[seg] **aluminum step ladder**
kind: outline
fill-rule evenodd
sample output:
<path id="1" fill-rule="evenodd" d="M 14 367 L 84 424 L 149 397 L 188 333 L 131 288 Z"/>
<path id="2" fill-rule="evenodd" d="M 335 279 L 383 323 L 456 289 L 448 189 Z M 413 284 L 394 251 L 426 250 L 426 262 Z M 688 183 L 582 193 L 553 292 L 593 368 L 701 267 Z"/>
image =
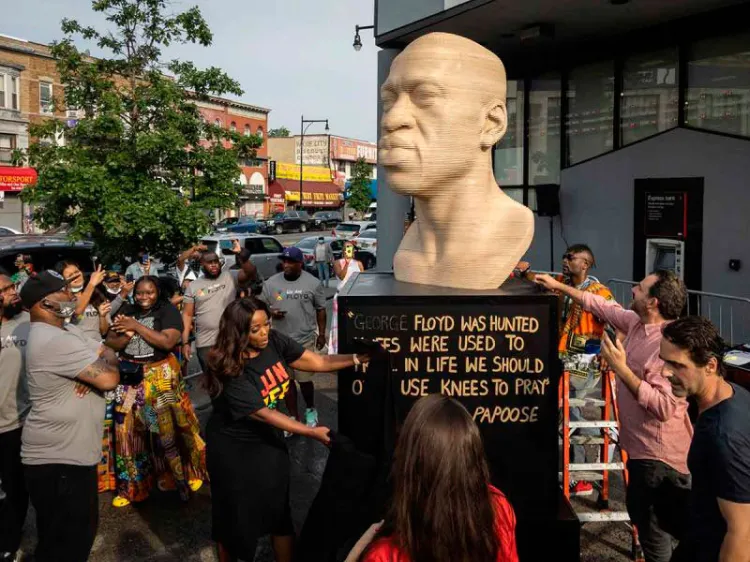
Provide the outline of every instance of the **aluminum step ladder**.
<path id="1" fill-rule="evenodd" d="M 619 435 L 619 411 L 617 407 L 615 377 L 613 371 L 604 371 L 601 378 L 602 390 L 602 398 L 570 398 L 570 372 L 564 371 L 560 384 L 559 401 L 562 412 L 561 439 L 563 458 L 561 477 L 563 493 L 570 500 L 570 486 L 571 474 L 575 474 L 575 479 L 598 483 L 599 495 L 596 505 L 596 511 L 576 513 L 581 523 L 598 522 L 626 522 L 632 530 L 632 559 L 637 562 L 644 562 L 644 557 L 635 526 L 631 524 L 627 511 L 613 511 L 609 509 L 610 490 L 609 481 L 611 471 L 622 472 L 626 488 L 628 483 L 627 454 L 613 435 Z M 579 445 L 595 445 L 600 447 L 600 462 L 592 463 L 570 463 L 570 449 L 572 444 Z M 570 407 L 593 406 L 601 409 L 601 419 L 594 421 L 570 421 Z M 621 462 L 610 461 L 610 445 L 620 450 Z M 598 429 L 600 436 L 579 435 L 575 433 L 579 429 Z"/>

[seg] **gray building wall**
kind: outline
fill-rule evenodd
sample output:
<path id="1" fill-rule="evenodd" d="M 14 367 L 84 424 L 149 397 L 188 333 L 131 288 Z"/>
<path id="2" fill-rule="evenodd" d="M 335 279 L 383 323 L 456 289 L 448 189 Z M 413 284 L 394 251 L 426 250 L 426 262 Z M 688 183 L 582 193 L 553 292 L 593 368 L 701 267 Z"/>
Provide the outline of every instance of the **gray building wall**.
<path id="1" fill-rule="evenodd" d="M 5 192 L 4 202 L 2 204 L 2 208 L 0 208 L 0 226 L 6 226 L 22 232 L 22 224 L 23 220 L 21 199 L 17 193 Z"/>
<path id="2" fill-rule="evenodd" d="M 388 188 L 388 179 L 387 174 L 379 162 L 377 167 L 378 187 L 378 211 L 377 215 L 378 237 L 377 271 L 391 271 L 393 267 L 393 258 L 403 235 L 405 214 L 410 211 L 410 202 L 409 198 L 395 193 Z M 378 139 L 380 139 L 380 122 L 382 114 L 382 106 L 380 98 L 380 88 L 387 78 L 394 58 L 401 52 L 395 48 L 378 51 L 378 103 L 377 107 L 378 129 Z"/>
<path id="3" fill-rule="evenodd" d="M 704 177 L 702 290 L 750 298 L 750 175 L 747 170 L 750 159 L 750 142 L 686 129 L 677 129 L 562 171 L 560 198 L 561 216 L 554 220 L 554 269 L 560 271 L 561 257 L 566 247 L 560 228 L 570 244 L 582 242 L 589 244 L 596 255 L 598 266 L 592 273 L 604 281 L 611 278 L 632 279 L 633 244 L 634 178 L 661 178 Z M 550 264 L 549 219 L 537 217 L 535 237 L 526 259 L 537 269 L 548 269 Z M 741 259 L 743 266 L 738 273 L 728 269 L 729 258 Z"/>

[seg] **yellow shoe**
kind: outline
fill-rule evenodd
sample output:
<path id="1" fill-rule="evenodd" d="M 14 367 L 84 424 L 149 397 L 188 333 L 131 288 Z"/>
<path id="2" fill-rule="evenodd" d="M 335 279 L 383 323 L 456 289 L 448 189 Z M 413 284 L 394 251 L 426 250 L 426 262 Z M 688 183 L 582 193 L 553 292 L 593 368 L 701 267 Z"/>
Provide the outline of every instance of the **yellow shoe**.
<path id="1" fill-rule="evenodd" d="M 112 506 L 118 508 L 129 506 L 131 502 L 127 499 L 121 496 L 117 496 L 113 499 L 112 504 Z"/>
<path id="2" fill-rule="evenodd" d="M 188 485 L 191 490 L 191 491 L 196 492 L 201 488 L 203 484 L 203 480 L 199 479 L 191 479 L 188 481 Z"/>

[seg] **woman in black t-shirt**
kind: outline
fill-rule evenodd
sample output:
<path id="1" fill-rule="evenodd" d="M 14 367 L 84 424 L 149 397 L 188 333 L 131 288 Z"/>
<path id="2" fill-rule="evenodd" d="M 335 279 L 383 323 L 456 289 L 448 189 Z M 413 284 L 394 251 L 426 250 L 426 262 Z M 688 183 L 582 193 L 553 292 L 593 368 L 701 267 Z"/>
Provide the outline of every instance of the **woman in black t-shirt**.
<path id="1" fill-rule="evenodd" d="M 180 364 L 172 351 L 180 340 L 183 328 L 182 318 L 175 306 L 161 296 L 158 279 L 152 276 L 143 276 L 134 285 L 134 305 L 124 305 L 114 320 L 106 344 L 119 352 L 121 384 L 117 387 L 115 401 L 115 427 L 117 495 L 112 502 L 115 507 L 122 507 L 134 501 L 142 501 L 147 498 L 153 485 L 154 475 L 161 490 L 177 489 L 182 499 L 188 499 L 191 491 L 197 491 L 206 477 L 205 462 L 205 444 L 199 434 L 199 423 L 180 376 Z"/>
<path id="2" fill-rule="evenodd" d="M 290 463 L 283 431 L 309 437 L 326 445 L 330 444 L 329 429 L 325 427 L 311 428 L 277 411 L 292 383 L 292 368 L 310 372 L 332 372 L 368 361 L 365 355 L 335 355 L 323 356 L 304 350 L 301 345 L 271 328 L 270 314 L 267 304 L 252 297 L 233 301 L 222 314 L 217 342 L 209 354 L 207 364 L 208 386 L 213 398 L 214 409 L 206 430 L 208 467 L 212 485 L 212 512 L 213 538 L 217 542 L 220 562 L 240 559 L 253 560 L 259 536 L 271 534 L 277 562 L 291 562 L 293 543 L 293 532 L 289 503 Z"/>

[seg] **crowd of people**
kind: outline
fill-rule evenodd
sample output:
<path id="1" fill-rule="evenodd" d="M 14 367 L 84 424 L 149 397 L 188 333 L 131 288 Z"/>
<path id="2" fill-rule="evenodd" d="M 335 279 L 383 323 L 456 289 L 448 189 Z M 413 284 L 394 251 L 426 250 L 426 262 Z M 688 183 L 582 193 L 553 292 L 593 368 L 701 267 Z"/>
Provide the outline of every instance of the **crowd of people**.
<path id="1" fill-rule="evenodd" d="M 270 534 L 277 562 L 291 562 L 295 540 L 290 513 L 290 461 L 285 436 L 294 434 L 330 445 L 330 430 L 320 425 L 315 403 L 314 374 L 359 366 L 371 359 L 366 354 L 338 355 L 335 296 L 332 329 L 327 330 L 325 289 L 330 268 L 342 285 L 365 267 L 355 259 L 353 244 L 345 244 L 342 259 L 335 261 L 323 239 L 314 255 L 321 274 L 317 279 L 305 271 L 302 250 L 285 248 L 277 275 L 262 280 L 247 252 L 234 242 L 237 268 L 225 269 L 220 256 L 200 244 L 187 249 L 177 259 L 176 287 L 152 273 L 150 256 L 143 250 L 123 274 L 97 267 L 87 276 L 76 262 L 63 261 L 52 270 L 35 272 L 29 256 L 19 256 L 16 275 L 0 274 L 0 561 L 16 560 L 30 501 L 36 513 L 38 537 L 35 560 L 87 560 L 97 532 L 99 493 L 112 491 L 115 508 L 146 500 L 155 491 L 174 492 L 185 501 L 210 480 L 213 536 L 220 561 L 253 560 L 259 537 Z M 604 368 L 615 372 L 620 416 L 619 441 L 628 454 L 627 510 L 638 531 L 647 562 L 750 561 L 750 392 L 723 379 L 724 344 L 715 326 L 702 317 L 682 316 L 688 293 L 673 272 L 652 272 L 633 288 L 632 308 L 625 310 L 613 300 L 611 291 L 590 274 L 596 260 L 590 247 L 578 243 L 564 252 L 562 276 L 534 274 L 522 263 L 517 273 L 561 297 L 559 352 L 576 398 L 595 391 Z M 478 427 L 464 407 L 451 397 L 429 396 L 416 402 L 401 428 L 394 455 L 390 509 L 359 540 L 346 561 L 517 561 L 514 510 L 502 491 L 492 486 Z M 195 350 L 214 409 L 203 433 L 185 387 L 186 364 Z M 572 482 L 571 494 L 593 494 L 591 482 Z M 688 398 L 697 403 L 697 420 L 689 417 Z M 584 462 L 585 448 L 573 449 L 574 462 Z M 571 419 L 584 419 L 581 409 L 571 411 Z M 304 412 L 299 407 L 297 383 L 305 403 Z"/>

